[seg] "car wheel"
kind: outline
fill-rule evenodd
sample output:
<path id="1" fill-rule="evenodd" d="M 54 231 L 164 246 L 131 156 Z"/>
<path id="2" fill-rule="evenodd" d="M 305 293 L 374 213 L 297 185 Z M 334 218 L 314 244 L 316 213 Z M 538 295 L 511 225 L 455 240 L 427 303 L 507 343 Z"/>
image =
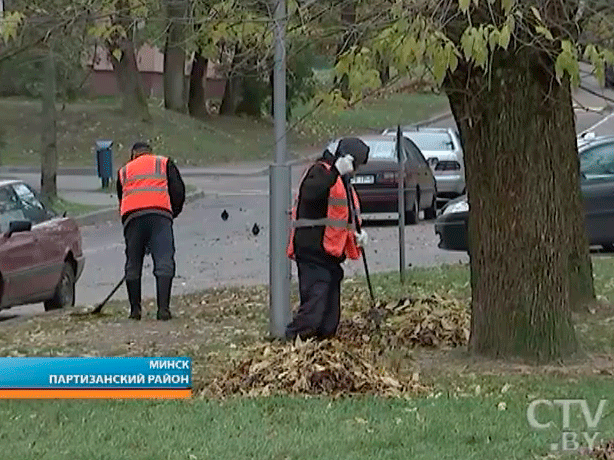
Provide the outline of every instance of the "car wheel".
<path id="1" fill-rule="evenodd" d="M 69 306 L 74 306 L 75 302 L 75 273 L 73 267 L 69 262 L 65 262 L 62 271 L 59 283 L 56 287 L 53 298 L 44 302 L 45 311 L 53 310 Z"/>
<path id="2" fill-rule="evenodd" d="M 419 221 L 419 197 L 416 193 L 413 200 L 412 209 L 410 210 L 406 210 L 405 217 L 405 225 L 416 225 Z"/>
<path id="3" fill-rule="evenodd" d="M 424 210 L 424 214 L 425 220 L 432 220 L 436 218 L 437 216 L 437 203 L 436 196 L 434 193 L 433 197 L 432 202 L 430 207 Z"/>

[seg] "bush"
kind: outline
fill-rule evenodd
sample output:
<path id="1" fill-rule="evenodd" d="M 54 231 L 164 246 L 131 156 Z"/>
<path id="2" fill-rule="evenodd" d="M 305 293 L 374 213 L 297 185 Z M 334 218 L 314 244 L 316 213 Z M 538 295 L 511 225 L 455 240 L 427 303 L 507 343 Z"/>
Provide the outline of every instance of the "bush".
<path id="1" fill-rule="evenodd" d="M 293 108 L 312 99 L 315 95 L 316 81 L 313 66 L 315 62 L 315 55 L 311 44 L 292 41 L 287 51 L 286 94 L 287 117 L 291 118 Z M 272 57 L 269 61 L 268 74 L 258 73 L 254 68 L 256 59 L 244 73 L 241 97 L 242 101 L 237 108 L 237 114 L 244 114 L 259 117 L 266 108 L 273 117 L 273 68 L 274 62 Z"/>

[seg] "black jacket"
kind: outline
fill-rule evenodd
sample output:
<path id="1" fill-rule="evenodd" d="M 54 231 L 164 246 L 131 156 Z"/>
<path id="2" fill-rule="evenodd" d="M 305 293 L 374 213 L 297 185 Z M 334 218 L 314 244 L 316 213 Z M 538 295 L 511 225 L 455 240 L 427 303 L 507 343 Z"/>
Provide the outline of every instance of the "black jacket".
<path id="1" fill-rule="evenodd" d="M 172 218 L 176 218 L 182 211 L 185 200 L 185 185 L 178 169 L 170 157 L 167 161 L 167 166 L 166 170 L 168 186 L 168 191 L 170 198 L 172 213 Z M 130 219 L 144 214 L 157 213 L 171 217 L 165 210 L 153 209 L 138 210 L 127 213 L 122 219 L 122 223 L 126 225 Z M 122 187 L 120 179 L 120 169 L 118 173 L 116 184 L 117 184 L 117 193 L 118 199 L 121 205 L 122 193 Z"/>
<path id="2" fill-rule="evenodd" d="M 339 176 L 338 170 L 333 166 L 328 170 L 318 162 L 311 166 L 300 185 L 298 195 L 297 218 L 316 219 L 325 218 L 327 214 L 329 192 Z M 338 258 L 325 252 L 323 245 L 324 226 L 296 228 L 293 241 L 296 262 L 310 262 L 325 266 L 337 265 L 345 260 L 345 255 Z M 326 150 L 324 154 L 319 160 L 334 165 L 335 157 Z"/>

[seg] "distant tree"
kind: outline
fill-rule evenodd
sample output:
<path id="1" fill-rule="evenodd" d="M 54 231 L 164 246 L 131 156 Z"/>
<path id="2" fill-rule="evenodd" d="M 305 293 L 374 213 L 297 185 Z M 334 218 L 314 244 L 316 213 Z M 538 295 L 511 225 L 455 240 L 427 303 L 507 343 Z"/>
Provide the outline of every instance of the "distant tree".
<path id="1" fill-rule="evenodd" d="M 190 9 L 190 0 L 164 0 L 168 20 L 165 45 L 164 50 L 164 99 L 166 108 L 175 111 L 183 113 L 186 109 L 185 86 L 185 68 L 187 45 L 187 20 Z"/>

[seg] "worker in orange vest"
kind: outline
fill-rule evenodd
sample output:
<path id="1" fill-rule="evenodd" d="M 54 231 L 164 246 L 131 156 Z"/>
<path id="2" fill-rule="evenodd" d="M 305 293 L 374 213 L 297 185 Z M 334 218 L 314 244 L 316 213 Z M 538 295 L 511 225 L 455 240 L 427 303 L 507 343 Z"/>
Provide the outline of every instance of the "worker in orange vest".
<path id="1" fill-rule="evenodd" d="M 307 171 L 300 183 L 296 204 L 293 210 L 292 229 L 286 255 L 297 262 L 300 300 L 300 305 L 285 333 L 286 340 L 293 340 L 298 336 L 302 339 L 313 337 L 320 339 L 335 336 L 340 319 L 340 287 L 344 274 L 341 264 L 348 258 L 354 260 L 360 257 L 360 247 L 366 246 L 368 238 L 365 231 L 357 232 L 347 201 L 352 198 L 358 219 L 360 207 L 358 198 L 348 179 L 359 166 L 367 163 L 369 147 L 359 138 L 345 138 L 340 140 L 334 155 L 327 150 Z"/>
<path id="2" fill-rule="evenodd" d="M 170 303 L 172 281 L 175 275 L 173 220 L 181 213 L 185 199 L 185 186 L 178 169 L 171 159 L 153 154 L 151 148 L 147 143 L 137 142 L 132 148 L 130 161 L 118 171 L 117 192 L 120 203 L 120 212 L 123 225 L 126 248 L 125 276 L 130 306 L 130 319 L 141 320 L 141 279 L 143 262 L 146 251 L 150 251 L 153 259 L 157 293 L 157 320 L 171 320 Z"/>

